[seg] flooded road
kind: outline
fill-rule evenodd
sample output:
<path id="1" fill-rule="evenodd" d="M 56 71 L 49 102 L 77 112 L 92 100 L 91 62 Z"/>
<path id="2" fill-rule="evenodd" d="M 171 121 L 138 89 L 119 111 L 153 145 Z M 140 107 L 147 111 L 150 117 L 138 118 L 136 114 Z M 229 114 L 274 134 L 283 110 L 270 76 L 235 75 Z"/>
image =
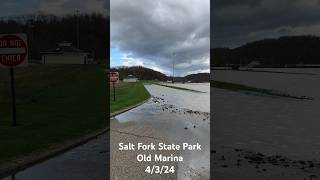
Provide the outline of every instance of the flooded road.
<path id="1" fill-rule="evenodd" d="M 212 102 L 213 121 L 211 141 L 213 149 L 211 154 L 214 161 L 212 174 L 217 179 L 309 179 L 320 178 L 320 130 L 319 132 L 320 123 L 319 119 L 320 115 L 320 90 L 318 86 L 320 81 L 319 71 L 313 71 L 311 76 L 308 71 L 298 70 L 299 74 L 256 72 L 226 71 L 216 71 L 215 76 L 215 80 L 247 85 L 255 87 L 276 90 L 294 95 L 301 95 L 310 96 L 314 98 L 313 100 L 302 100 L 283 97 L 277 97 L 260 94 L 250 94 L 239 91 L 238 92 L 212 88 L 211 102 Z M 294 72 L 290 69 L 289 73 Z"/>
<path id="2" fill-rule="evenodd" d="M 83 145 L 43 162 L 26 169 L 12 176 L 2 179 L 5 180 L 89 180 L 107 180 L 109 175 L 107 172 L 109 165 L 108 157 L 109 151 L 109 137 L 105 134 Z"/>
<path id="3" fill-rule="evenodd" d="M 210 119 L 209 115 L 210 107 L 210 88 L 209 84 L 205 84 L 196 89 L 207 93 L 201 93 L 175 89 L 156 85 L 145 85 L 146 88 L 153 97 L 146 103 L 132 110 L 122 114 L 116 117 L 116 121 L 121 124 L 133 123 L 137 126 L 146 126 L 162 134 L 163 137 L 169 142 L 178 144 L 185 143 L 195 144 L 200 142 L 202 149 L 201 151 L 178 151 L 184 157 L 182 162 L 178 162 L 178 179 L 188 180 L 189 179 L 202 179 L 206 180 L 210 179 L 210 127 Z"/>

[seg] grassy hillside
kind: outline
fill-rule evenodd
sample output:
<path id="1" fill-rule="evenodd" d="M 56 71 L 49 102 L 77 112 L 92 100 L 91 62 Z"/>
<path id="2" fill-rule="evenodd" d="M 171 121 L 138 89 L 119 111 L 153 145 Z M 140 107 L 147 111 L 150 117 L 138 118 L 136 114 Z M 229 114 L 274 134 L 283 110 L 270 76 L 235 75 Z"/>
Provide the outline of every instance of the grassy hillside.
<path id="1" fill-rule="evenodd" d="M 44 150 L 52 144 L 59 144 L 70 139 L 79 137 L 96 130 L 107 126 L 107 90 L 106 77 L 103 71 L 103 67 L 98 65 L 85 66 L 81 65 L 51 66 L 42 66 L 39 65 L 26 68 L 20 68 L 16 69 L 16 83 L 17 115 L 18 127 L 11 127 L 11 100 L 10 96 L 9 71 L 1 68 L 0 76 L 0 164 L 7 160 L 28 154 L 32 152 Z"/>

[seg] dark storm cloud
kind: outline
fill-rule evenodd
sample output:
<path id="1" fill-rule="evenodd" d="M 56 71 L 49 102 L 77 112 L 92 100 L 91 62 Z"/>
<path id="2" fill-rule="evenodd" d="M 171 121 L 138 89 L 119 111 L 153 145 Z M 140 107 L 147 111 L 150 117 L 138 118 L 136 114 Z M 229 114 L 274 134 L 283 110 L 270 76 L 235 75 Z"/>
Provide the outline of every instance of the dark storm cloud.
<path id="1" fill-rule="evenodd" d="M 73 13 L 77 10 L 78 10 L 82 13 L 97 13 L 106 14 L 108 13 L 107 8 L 107 0 L 80 0 L 82 1 L 76 0 L 37 0 L 39 1 L 38 6 L 38 11 L 46 13 L 59 14 L 68 14 Z"/>
<path id="2" fill-rule="evenodd" d="M 82 13 L 99 13 L 107 15 L 109 7 L 109 0 L 80 0 L 82 1 L 76 0 L 22 0 L 18 1 L 8 0 L 0 0 L 0 17 L 11 16 L 17 16 L 29 14 L 43 13 L 50 14 L 60 15 L 65 14 L 73 14 L 78 10 Z"/>
<path id="3" fill-rule="evenodd" d="M 233 0 L 226 1 L 222 0 L 216 0 L 213 5 L 211 26 L 212 24 L 211 33 L 212 37 L 211 41 L 214 47 L 219 47 L 224 46 L 229 47 L 233 47 L 241 45 L 247 42 L 267 38 L 274 38 L 286 35 L 303 35 L 307 34 L 316 35 L 320 35 L 320 0 L 241 0 L 237 1 Z"/>
<path id="4" fill-rule="evenodd" d="M 0 3 L 0 17 L 13 16 L 14 16 L 31 13 L 34 11 L 36 4 L 35 0 L 22 0 L 18 1 L 8 0 L 1 0 Z"/>
<path id="5" fill-rule="evenodd" d="M 128 54 L 128 58 L 132 61 L 132 64 L 141 64 L 167 72 L 171 70 L 173 60 L 174 60 L 177 74 L 182 75 L 192 72 L 199 72 L 208 71 L 209 67 L 210 29 L 210 0 L 204 0 L 148 0 L 128 1 L 126 0 L 111 0 L 110 4 L 111 10 L 111 46 L 118 48 L 123 52 Z"/>

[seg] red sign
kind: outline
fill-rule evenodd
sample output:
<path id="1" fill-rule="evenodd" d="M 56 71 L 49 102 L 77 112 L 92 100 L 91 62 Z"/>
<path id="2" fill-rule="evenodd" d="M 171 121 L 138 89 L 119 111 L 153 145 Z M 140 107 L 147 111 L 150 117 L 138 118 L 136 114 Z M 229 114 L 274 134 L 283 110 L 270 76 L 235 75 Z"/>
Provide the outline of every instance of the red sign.
<path id="1" fill-rule="evenodd" d="M 115 83 L 119 83 L 119 73 L 117 72 L 111 72 L 109 73 L 110 77 L 110 82 Z"/>
<path id="2" fill-rule="evenodd" d="M 22 34 L 7 34 L 5 35 L 0 35 L 0 65 L 8 67 L 15 67 L 26 63 L 28 58 L 28 54 L 27 41 L 26 35 Z"/>

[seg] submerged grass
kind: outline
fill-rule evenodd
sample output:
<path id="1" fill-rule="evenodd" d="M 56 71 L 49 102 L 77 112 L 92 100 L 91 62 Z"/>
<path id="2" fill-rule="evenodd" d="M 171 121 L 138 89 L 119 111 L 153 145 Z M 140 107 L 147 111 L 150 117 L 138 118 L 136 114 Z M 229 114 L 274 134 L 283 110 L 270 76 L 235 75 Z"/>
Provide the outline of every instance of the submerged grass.
<path id="1" fill-rule="evenodd" d="M 301 99 L 309 100 L 313 100 L 313 98 L 304 96 L 296 96 L 280 92 L 272 90 L 259 88 L 249 86 L 238 84 L 226 82 L 218 81 L 212 81 L 211 83 L 211 87 L 223 89 L 235 91 L 241 91 L 258 93 L 263 94 L 274 96 L 284 97 L 288 98 Z"/>
<path id="2" fill-rule="evenodd" d="M 190 89 L 179 87 L 167 85 L 158 83 L 153 83 L 153 84 L 161 86 L 175 89 L 187 91 L 199 93 L 206 93 L 204 92 L 195 90 L 191 89 Z"/>

